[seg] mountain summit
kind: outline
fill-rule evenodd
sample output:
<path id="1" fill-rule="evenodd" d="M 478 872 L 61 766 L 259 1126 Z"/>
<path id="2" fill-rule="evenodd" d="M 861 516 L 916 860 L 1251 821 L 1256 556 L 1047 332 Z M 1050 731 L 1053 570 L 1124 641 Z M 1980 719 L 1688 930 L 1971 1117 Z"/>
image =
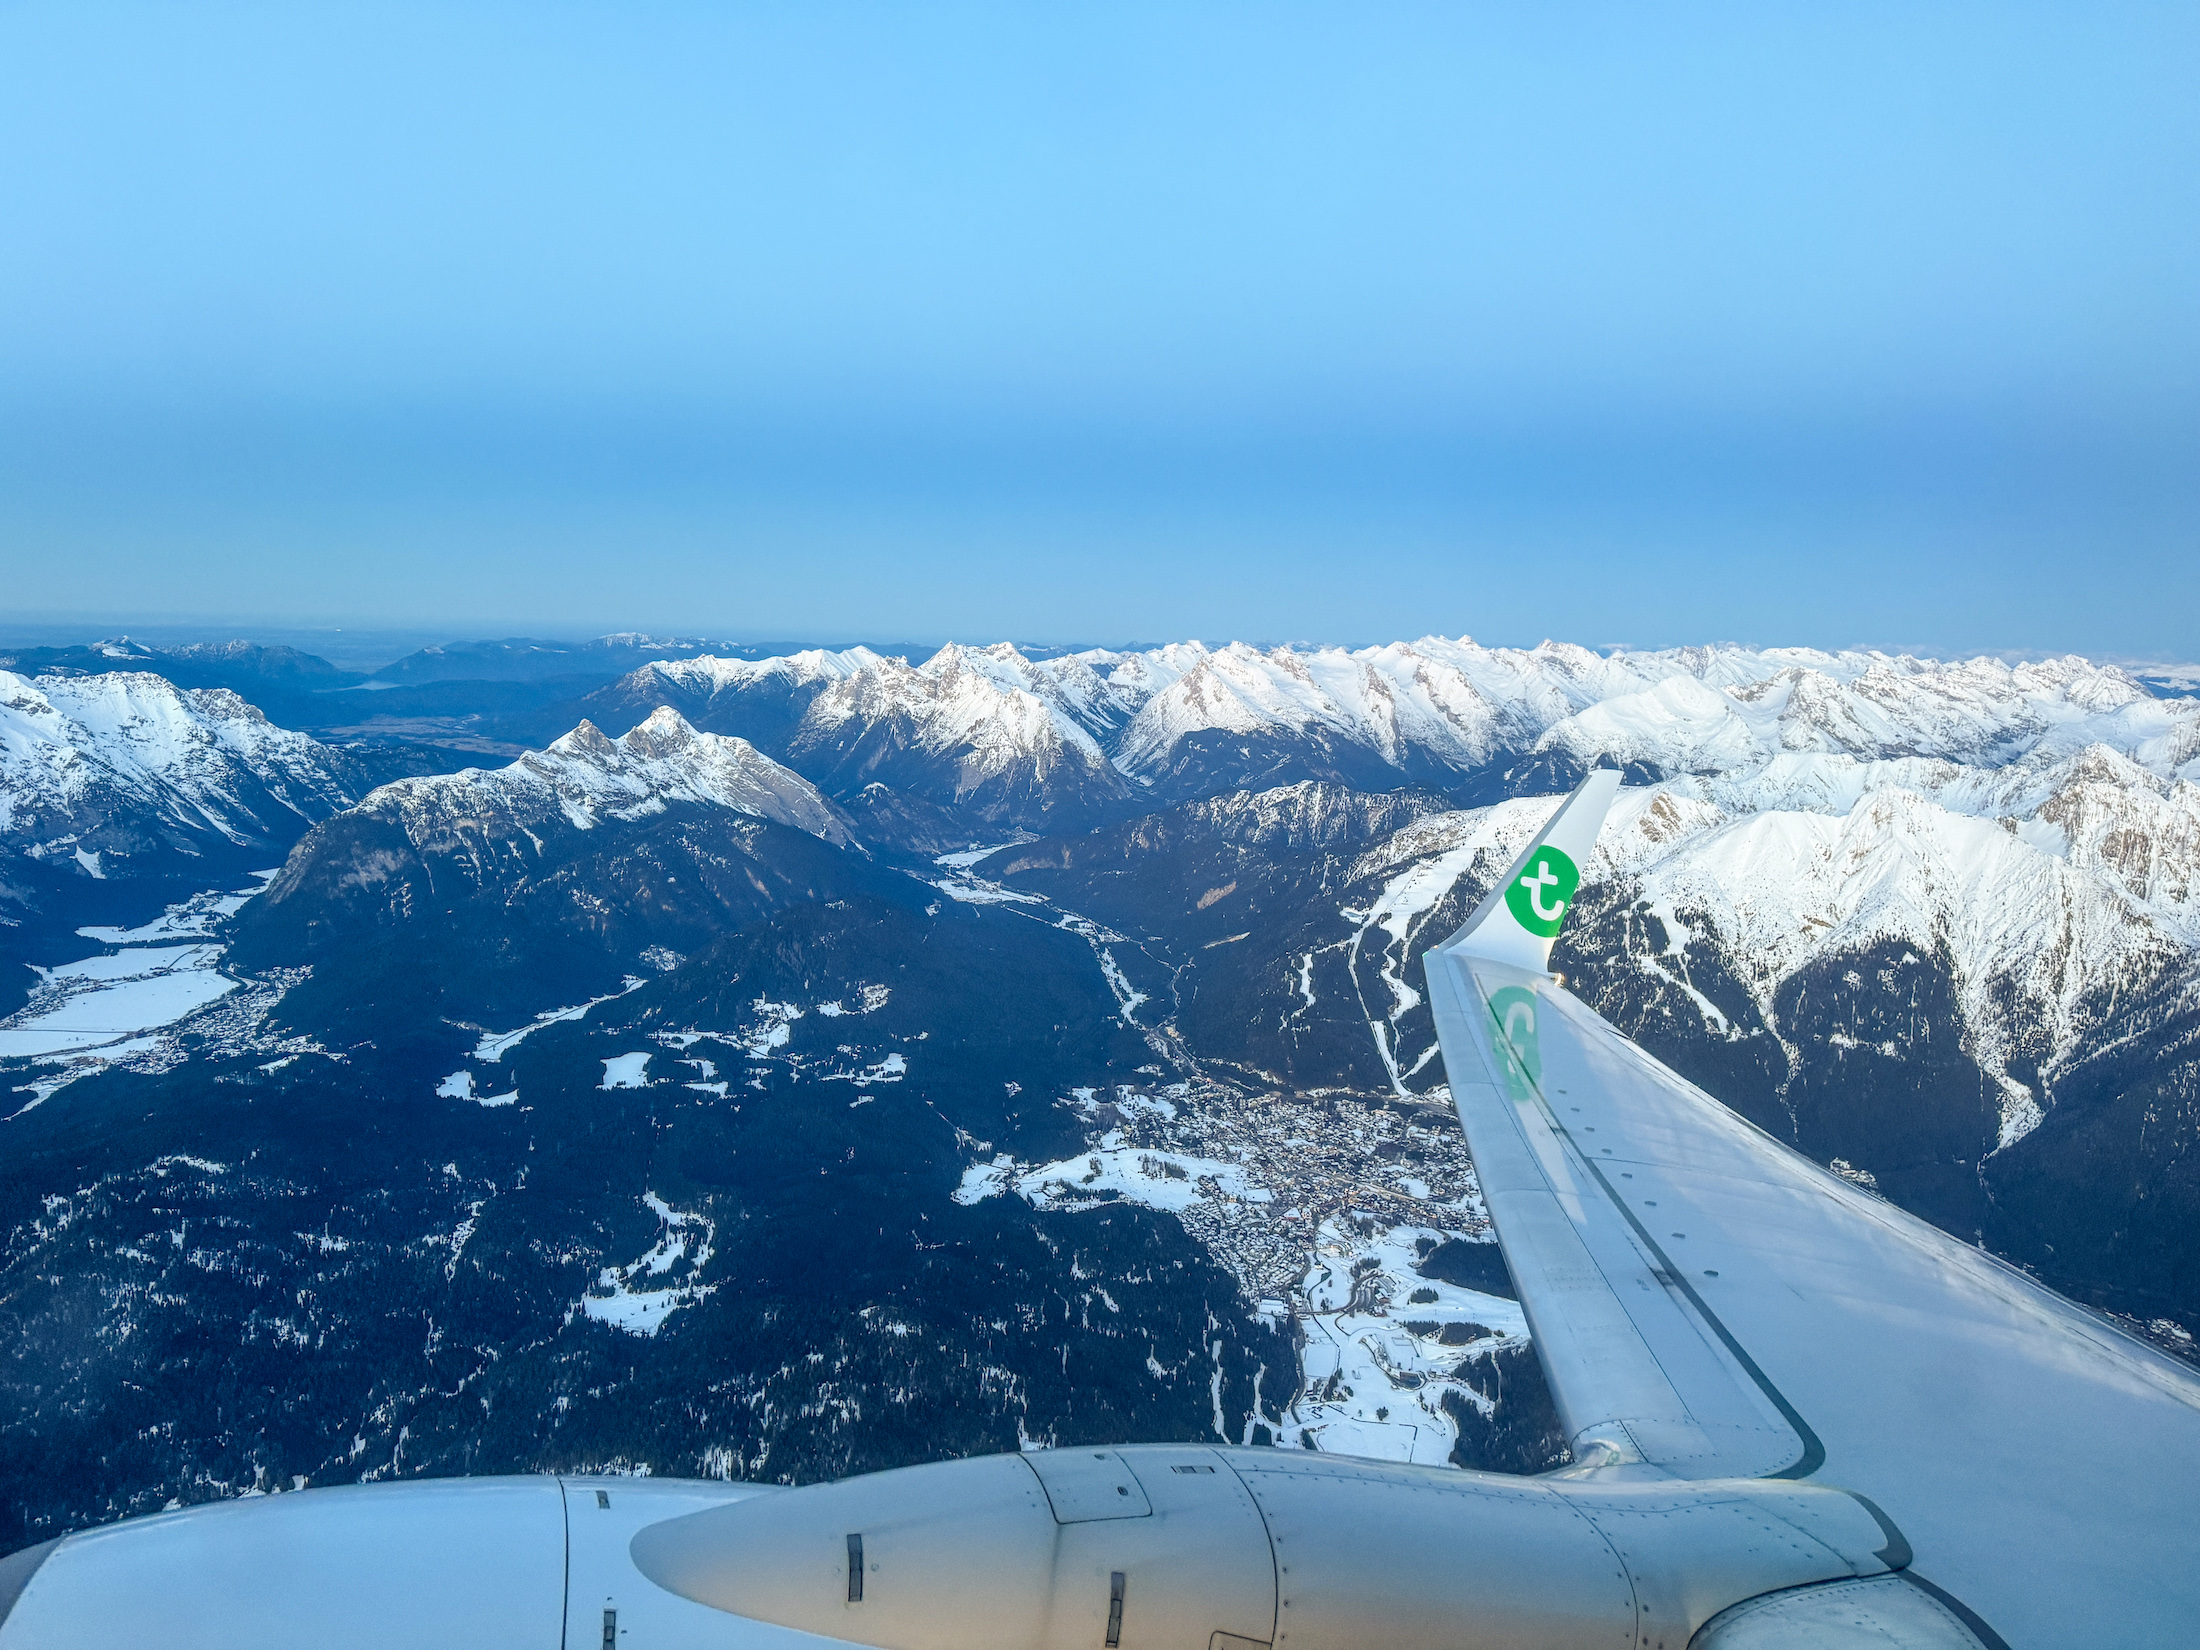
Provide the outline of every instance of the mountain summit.
<path id="1" fill-rule="evenodd" d="M 844 816 L 808 780 L 764 755 L 745 739 L 697 732 L 675 709 L 662 706 L 619 738 L 609 738 L 587 720 L 539 753 L 529 753 L 502 770 L 477 770 L 396 782 L 368 796 L 361 810 L 397 817 L 416 844 L 441 833 L 537 825 L 559 816 L 576 829 L 592 829 L 605 820 L 632 822 L 681 802 L 724 808 L 787 825 L 842 847 L 852 841 Z"/>
<path id="2" fill-rule="evenodd" d="M 666 707 L 614 740 L 589 722 L 507 767 L 396 781 L 310 831 L 239 922 L 235 954 L 246 963 L 309 962 L 320 972 L 296 999 L 311 1008 L 320 992 L 365 1024 L 391 1019 L 389 1004 L 434 1001 L 438 1013 L 471 1014 L 538 1006 L 545 996 L 611 990 L 643 955 L 675 959 L 780 906 L 876 891 L 883 876 L 851 834 L 846 817 L 809 782 L 737 738 L 701 733 Z M 897 894 L 906 878 L 882 883 Z"/>

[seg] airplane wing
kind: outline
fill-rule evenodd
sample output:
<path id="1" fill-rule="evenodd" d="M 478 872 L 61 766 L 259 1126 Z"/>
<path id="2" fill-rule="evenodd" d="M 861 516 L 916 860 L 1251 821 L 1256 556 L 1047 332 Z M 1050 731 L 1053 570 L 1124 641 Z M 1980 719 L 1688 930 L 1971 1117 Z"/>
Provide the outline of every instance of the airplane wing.
<path id="1" fill-rule="evenodd" d="M 1546 972 L 1549 953 L 1620 777 L 1592 773 L 1463 928 L 1425 957 L 1432 1004 L 1453 1093 L 1493 1220 L 1577 1462 L 1598 1475 L 1806 1479 L 1852 1492 L 1880 1515 L 1909 1580 L 1958 1615 L 1985 1644 L 2171 1644 L 2200 1632 L 2200 1376 L 1996 1260 L 1802 1158 L 1651 1058 Z"/>

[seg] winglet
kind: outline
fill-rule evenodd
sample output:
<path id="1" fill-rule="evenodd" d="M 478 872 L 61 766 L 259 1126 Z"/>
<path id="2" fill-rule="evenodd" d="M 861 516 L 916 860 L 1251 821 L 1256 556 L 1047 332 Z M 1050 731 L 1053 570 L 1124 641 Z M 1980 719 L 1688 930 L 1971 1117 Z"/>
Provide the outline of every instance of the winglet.
<path id="1" fill-rule="evenodd" d="M 1551 946 L 1572 904 L 1586 864 L 1623 776 L 1617 769 L 1591 770 L 1467 921 L 1441 948 L 1541 972 L 1547 971 Z"/>

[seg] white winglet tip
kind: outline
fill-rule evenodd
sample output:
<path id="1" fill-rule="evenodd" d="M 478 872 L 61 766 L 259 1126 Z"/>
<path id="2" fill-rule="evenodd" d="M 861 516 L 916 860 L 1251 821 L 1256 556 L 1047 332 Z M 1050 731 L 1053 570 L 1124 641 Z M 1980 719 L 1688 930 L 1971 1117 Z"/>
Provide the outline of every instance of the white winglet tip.
<path id="1" fill-rule="evenodd" d="M 1551 947 L 1572 905 L 1596 839 L 1623 778 L 1618 769 L 1593 769 L 1556 810 L 1540 832 L 1458 932 L 1440 948 L 1537 971 L 1547 971 Z"/>

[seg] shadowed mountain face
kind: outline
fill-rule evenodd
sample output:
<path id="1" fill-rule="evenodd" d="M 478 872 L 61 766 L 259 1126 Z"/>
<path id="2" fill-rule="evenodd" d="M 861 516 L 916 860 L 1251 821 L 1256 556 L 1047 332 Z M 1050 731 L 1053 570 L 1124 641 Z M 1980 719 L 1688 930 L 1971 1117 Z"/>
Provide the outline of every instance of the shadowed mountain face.
<path id="1" fill-rule="evenodd" d="M 614 992 L 631 970 L 689 954 L 777 909 L 862 895 L 915 899 L 920 885 L 880 870 L 855 844 L 844 815 L 804 780 L 737 740 L 697 733 L 665 710 L 614 742 L 589 725 L 509 768 L 401 781 L 377 790 L 361 805 L 315 827 L 237 924 L 232 953 L 243 968 L 311 967 L 285 1011 L 321 1032 L 344 1028 L 346 1041 L 371 1039 L 426 1016 L 524 1015 L 541 1006 Z"/>
<path id="2" fill-rule="evenodd" d="M 2174 1345 L 2200 1319 L 2198 702 L 2154 700 L 2113 671 L 1705 649 L 1638 657 L 1430 642 L 1366 651 L 1173 648 L 1037 660 L 1009 648 L 955 649 L 918 665 L 869 653 L 671 660 L 628 675 L 515 761 L 388 782 L 221 694 L 126 670 L 9 680 L 26 738 L 6 745 L 11 875 L 46 877 L 56 916 L 5 932 L 30 968 L 0 1035 L 8 1151 L 0 1154 L 0 1479 L 8 1545 L 176 1499 L 415 1473 L 605 1467 L 795 1480 L 1033 1442 L 1197 1438 L 1537 1471 L 1564 1453 L 1444 1089 L 1418 958 L 1462 920 L 1588 763 L 1632 771 L 1553 964 L 1623 1031 L 1782 1140 Z M 203 879 L 133 881 L 143 842 Z"/>
<path id="3" fill-rule="evenodd" d="M 587 834 L 559 821 L 487 865 L 445 844 L 420 846 L 391 819 L 347 817 L 318 829 L 283 876 L 238 918 L 231 955 L 244 969 L 313 968 L 282 1011 L 315 1031 L 351 1041 L 388 1035 L 423 1016 L 509 1017 L 615 990 L 655 952 L 683 958 L 776 909 L 862 895 L 915 895 L 902 880 L 786 826 L 696 804 L 675 804 L 642 820 Z"/>

